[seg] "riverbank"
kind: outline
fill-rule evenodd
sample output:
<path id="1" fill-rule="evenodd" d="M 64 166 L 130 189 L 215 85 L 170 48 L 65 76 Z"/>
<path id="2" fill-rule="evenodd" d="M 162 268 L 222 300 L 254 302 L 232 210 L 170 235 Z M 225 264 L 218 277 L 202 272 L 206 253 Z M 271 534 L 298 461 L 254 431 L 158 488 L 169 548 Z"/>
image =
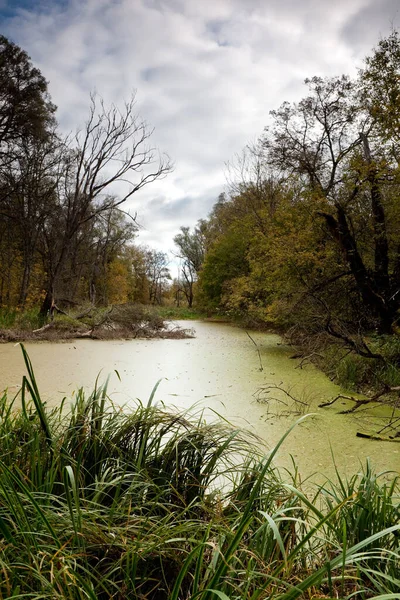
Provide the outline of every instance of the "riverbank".
<path id="1" fill-rule="evenodd" d="M 222 421 L 208 425 L 198 415 L 154 407 L 153 399 L 128 411 L 111 406 L 106 389 L 99 387 L 87 397 L 80 391 L 68 417 L 58 409 L 46 410 L 28 358 L 25 354 L 28 377 L 25 381 L 25 400 L 31 395 L 31 404 L 23 403 L 22 411 L 13 411 L 5 395 L 1 400 L 0 523 L 1 597 L 28 595 L 33 598 L 89 598 L 93 600 L 133 598 L 155 600 L 231 598 L 293 600 L 300 597 L 347 598 L 359 595 L 369 599 L 389 593 L 394 600 L 399 588 L 399 484 L 396 478 L 387 483 L 366 464 L 361 473 L 316 487 L 311 501 L 303 492 L 298 474 L 294 469 L 288 486 L 288 472 L 283 479 L 273 460 L 299 425 L 283 436 L 269 453 L 260 439 Z"/>
<path id="2" fill-rule="evenodd" d="M 4 315 L 0 319 L 0 342 L 49 341 L 63 341 L 75 339 L 90 339 L 101 340 L 146 338 L 169 339 L 180 339 L 192 336 L 190 328 L 177 327 L 161 316 L 160 312 L 153 307 L 134 304 L 125 304 L 104 308 L 86 307 L 68 314 L 62 311 L 55 312 L 51 319 L 44 320 L 34 311 L 19 314 L 15 312 Z"/>

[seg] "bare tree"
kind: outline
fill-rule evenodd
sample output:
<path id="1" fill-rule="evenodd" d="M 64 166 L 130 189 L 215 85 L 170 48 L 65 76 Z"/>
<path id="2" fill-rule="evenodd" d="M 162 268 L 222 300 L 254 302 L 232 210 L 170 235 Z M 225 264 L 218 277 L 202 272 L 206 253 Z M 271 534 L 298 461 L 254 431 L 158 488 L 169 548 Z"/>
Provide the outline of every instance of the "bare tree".
<path id="1" fill-rule="evenodd" d="M 189 227 L 181 227 L 181 232 L 174 237 L 174 242 L 179 249 L 178 256 L 181 260 L 181 271 L 183 279 L 183 284 L 182 289 L 185 295 L 189 308 L 192 308 L 194 297 L 194 284 L 197 279 L 199 272 L 204 260 L 205 250 L 205 238 L 201 226 L 196 227 L 192 233 Z"/>
<path id="2" fill-rule="evenodd" d="M 59 187 L 59 208 L 55 221 L 56 231 L 52 227 L 46 231 L 48 281 L 45 298 L 41 310 L 42 315 L 47 315 L 54 303 L 57 290 L 57 282 L 70 251 L 72 240 L 83 224 L 91 220 L 104 211 L 108 211 L 124 203 L 143 187 L 168 174 L 172 168 L 169 158 L 161 155 L 149 143 L 153 130 L 135 114 L 135 96 L 120 109 L 113 105 L 107 108 L 102 100 L 92 94 L 89 116 L 84 128 L 76 134 L 72 144 L 66 150 L 65 175 L 63 185 Z M 119 196 L 114 194 L 117 185 Z"/>
<path id="3" fill-rule="evenodd" d="M 145 251 L 145 270 L 149 286 L 149 299 L 151 304 L 162 304 L 162 295 L 166 288 L 167 283 L 172 279 L 168 267 L 168 258 L 167 254 L 161 251 L 157 251 L 153 249 L 147 248 Z"/>

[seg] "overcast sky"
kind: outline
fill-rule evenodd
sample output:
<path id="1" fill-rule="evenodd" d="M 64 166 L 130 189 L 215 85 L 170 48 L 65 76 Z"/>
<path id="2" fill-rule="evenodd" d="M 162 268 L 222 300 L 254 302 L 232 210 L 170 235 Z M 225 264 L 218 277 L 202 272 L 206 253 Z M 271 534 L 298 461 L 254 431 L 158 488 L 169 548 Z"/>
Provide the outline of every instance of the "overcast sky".
<path id="1" fill-rule="evenodd" d="M 139 240 L 162 250 L 173 250 L 173 237 L 182 225 L 194 225 L 199 218 L 206 217 L 225 183 L 225 164 L 248 143 L 256 140 L 268 122 L 269 111 L 278 107 L 284 100 L 296 101 L 305 94 L 304 79 L 314 75 L 328 76 L 345 73 L 352 75 L 382 36 L 386 36 L 393 27 L 400 27 L 400 0 L 0 0 L 1 33 L 25 49 L 46 78 L 53 101 L 58 107 L 57 116 L 63 132 L 73 131 L 86 119 L 90 91 L 95 90 L 108 102 L 121 103 L 137 90 L 137 112 L 154 128 L 153 141 L 160 150 L 168 153 L 176 166 L 167 179 L 143 189 L 131 199 L 130 207 L 144 227 Z"/>

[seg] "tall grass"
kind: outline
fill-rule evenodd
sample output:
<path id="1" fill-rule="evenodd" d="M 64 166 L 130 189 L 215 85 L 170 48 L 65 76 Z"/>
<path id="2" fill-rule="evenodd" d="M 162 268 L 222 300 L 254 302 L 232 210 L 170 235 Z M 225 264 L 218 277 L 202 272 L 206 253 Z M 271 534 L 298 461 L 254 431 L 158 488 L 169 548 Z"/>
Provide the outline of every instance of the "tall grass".
<path id="1" fill-rule="evenodd" d="M 152 397 L 146 405 L 139 403 L 134 411 L 114 407 L 107 396 L 106 387 L 97 386 L 88 398 L 81 389 L 68 416 L 60 409 L 47 410 L 41 399 L 30 360 L 23 348 L 28 375 L 22 385 L 21 409 L 4 395 L 0 401 L 0 598 L 140 599 L 173 600 L 333 598 L 400 598 L 399 547 L 399 483 L 395 477 L 389 482 L 375 474 L 368 463 L 363 472 L 347 480 L 340 478 L 317 489 L 312 499 L 298 487 L 295 473 L 290 485 L 273 466 L 273 457 L 284 439 L 267 455 L 257 439 L 222 423 L 206 424 L 201 416 L 177 414 L 153 407 Z"/>
<path id="2" fill-rule="evenodd" d="M 24 330 L 31 330 L 43 326 L 43 319 L 39 314 L 38 309 L 27 309 L 20 311 L 17 309 L 0 308 L 0 329 L 8 329 L 12 328 Z"/>

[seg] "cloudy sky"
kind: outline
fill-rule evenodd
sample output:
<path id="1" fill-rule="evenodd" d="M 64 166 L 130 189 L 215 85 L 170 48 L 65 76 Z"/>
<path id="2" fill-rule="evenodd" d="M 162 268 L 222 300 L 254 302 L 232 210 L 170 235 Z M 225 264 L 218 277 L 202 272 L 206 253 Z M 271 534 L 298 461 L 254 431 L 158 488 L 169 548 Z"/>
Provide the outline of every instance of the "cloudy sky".
<path id="1" fill-rule="evenodd" d="M 313 75 L 329 76 L 344 73 L 352 75 L 381 37 L 400 25 L 400 0 L 0 0 L 1 33 L 25 49 L 49 82 L 51 96 L 58 109 L 58 119 L 63 132 L 73 131 L 86 120 L 90 90 L 95 90 L 108 102 L 120 104 L 136 90 L 137 112 L 154 128 L 153 141 L 156 146 L 169 154 L 175 165 L 174 171 L 166 179 L 146 187 L 132 198 L 130 210 L 137 213 L 143 228 L 139 240 L 162 250 L 173 250 L 173 237 L 182 225 L 194 225 L 199 218 L 206 217 L 225 184 L 225 164 L 248 143 L 256 140 L 268 122 L 269 112 L 286 100 L 297 101 L 306 92 L 302 80 Z"/>

